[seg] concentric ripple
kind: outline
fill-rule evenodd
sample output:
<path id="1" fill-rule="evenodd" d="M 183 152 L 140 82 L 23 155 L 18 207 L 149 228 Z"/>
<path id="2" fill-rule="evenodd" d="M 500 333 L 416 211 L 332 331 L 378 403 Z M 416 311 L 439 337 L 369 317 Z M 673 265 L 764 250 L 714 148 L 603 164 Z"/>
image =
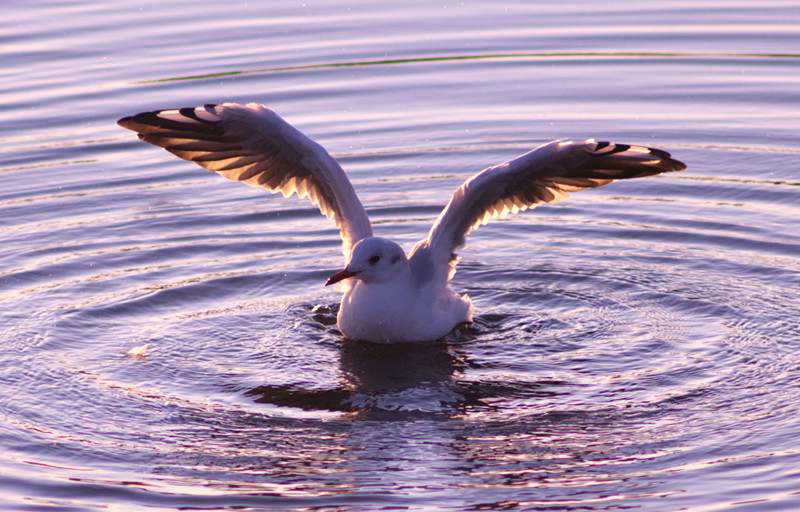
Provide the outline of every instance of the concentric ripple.
<path id="1" fill-rule="evenodd" d="M 798 55 L 786 43 L 797 33 L 790 4 L 578 3 L 462 3 L 276 2 L 174 4 L 144 0 L 133 6 L 120 2 L 8 6 L 0 105 L 0 420 L 0 509 L 27 511 L 76 510 L 622 510 L 797 510 L 799 453 L 800 232 L 797 125 Z M 475 302 L 476 320 L 437 343 L 382 346 L 342 339 L 334 322 L 339 295 L 322 284 L 342 264 L 337 230 L 306 203 L 230 183 L 135 140 L 114 125 L 115 119 L 141 111 L 223 101 L 262 101 L 330 150 L 343 165 L 375 223 L 375 233 L 410 247 L 426 233 L 453 189 L 479 169 L 507 160 L 549 139 L 588 137 L 664 148 L 690 167 L 684 172 L 612 185 L 483 226 L 471 233 L 452 285 Z"/>
<path id="2" fill-rule="evenodd" d="M 229 500 L 230 467 L 239 467 L 244 507 L 253 493 L 336 495 L 353 491 L 342 479 L 360 481 L 354 487 L 379 493 L 390 484 L 382 478 L 367 478 L 364 473 L 413 463 L 437 478 L 456 475 L 464 492 L 500 498 L 511 489 L 529 506 L 601 503 L 571 496 L 575 489 L 621 500 L 677 494 L 688 479 L 717 479 L 779 451 L 785 458 L 795 453 L 785 432 L 769 428 L 777 422 L 794 424 L 797 326 L 790 319 L 797 303 L 798 265 L 775 244 L 761 242 L 764 233 L 713 220 L 697 226 L 679 216 L 657 216 L 663 203 L 648 204 L 649 218 L 620 212 L 614 221 L 586 219 L 595 206 L 580 202 L 570 206 L 542 208 L 539 217 L 526 216 L 475 232 L 453 285 L 471 295 L 478 312 L 475 323 L 434 344 L 385 346 L 342 340 L 335 328 L 336 296 L 321 288 L 321 267 L 337 265 L 332 229 L 296 235 L 292 245 L 253 231 L 240 214 L 208 217 L 220 235 L 189 230 L 178 209 L 157 216 L 162 235 L 148 241 L 142 234 L 96 243 L 74 240 L 67 246 L 40 249 L 48 264 L 34 263 L 5 272 L 5 317 L 3 379 L 25 392 L 4 403 L 4 437 L 17 440 L 20 455 L 29 452 L 30 443 L 52 446 L 39 457 L 85 487 L 85 494 L 109 484 L 76 477 L 75 459 L 102 461 L 117 473 L 130 461 L 152 468 L 152 480 L 135 484 L 149 493 L 201 479 Z M 414 435 L 431 435 L 422 448 L 381 456 L 389 441 L 363 430 L 362 423 L 381 431 L 400 423 Z M 383 210 L 396 219 L 387 230 L 418 229 L 417 208 Z M 274 231 L 306 215 L 303 208 L 271 220 Z M 721 252 L 720 245 L 743 245 L 748 235 L 757 253 Z M 34 233 L 43 238 L 59 237 L 60 225 Z M 684 180 L 671 185 L 675 197 L 694 183 Z M 93 230 L 114 230 L 115 222 L 94 221 Z M 285 451 L 287 437 L 297 441 L 296 451 Z M 323 264 L 309 263 L 307 254 L 319 254 Z M 32 303 L 40 309 L 23 315 Z M 318 461 L 306 468 L 312 452 Z"/>

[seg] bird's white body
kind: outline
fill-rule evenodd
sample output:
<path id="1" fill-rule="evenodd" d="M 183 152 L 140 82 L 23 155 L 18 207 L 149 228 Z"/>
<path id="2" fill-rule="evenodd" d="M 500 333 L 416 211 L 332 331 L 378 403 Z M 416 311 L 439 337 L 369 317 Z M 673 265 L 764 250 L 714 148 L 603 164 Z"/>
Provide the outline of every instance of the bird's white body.
<path id="1" fill-rule="evenodd" d="M 350 338 L 368 340 L 379 343 L 404 342 L 439 339 L 446 335 L 458 324 L 472 321 L 472 305 L 468 297 L 459 295 L 448 286 L 446 276 L 416 276 L 412 266 L 400 247 L 392 241 L 377 237 L 370 237 L 360 241 L 354 248 L 346 268 L 349 279 L 341 303 L 338 321 L 340 330 Z"/>
<path id="2" fill-rule="evenodd" d="M 568 197 L 569 193 L 605 185 L 619 179 L 635 178 L 685 169 L 684 165 L 662 150 L 590 140 L 579 142 L 553 141 L 501 165 L 490 167 L 468 179 L 455 192 L 427 234 L 407 256 L 396 242 L 374 236 L 367 214 L 340 166 L 324 149 L 261 104 L 227 104 L 149 112 L 121 119 L 119 125 L 138 132 L 140 138 L 231 179 L 288 195 L 308 196 L 324 215 L 333 219 L 340 228 L 346 266 L 326 283 L 342 283 L 343 295 L 338 316 L 339 329 L 346 337 L 381 343 L 431 341 L 447 335 L 457 324 L 472 321 L 472 305 L 468 297 L 457 294 L 448 286 L 457 262 L 455 250 L 463 246 L 468 232 L 492 218 L 524 210 L 543 202 L 554 202 Z"/>

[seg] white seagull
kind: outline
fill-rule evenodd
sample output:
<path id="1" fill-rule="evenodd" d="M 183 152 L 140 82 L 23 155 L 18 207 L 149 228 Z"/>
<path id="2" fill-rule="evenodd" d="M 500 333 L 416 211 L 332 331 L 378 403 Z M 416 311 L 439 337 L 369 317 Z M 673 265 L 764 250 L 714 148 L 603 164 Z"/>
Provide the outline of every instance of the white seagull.
<path id="1" fill-rule="evenodd" d="M 340 228 L 346 266 L 328 279 L 326 285 L 342 282 L 344 293 L 338 315 L 338 326 L 344 337 L 380 343 L 431 341 L 444 337 L 458 324 L 472 321 L 473 308 L 470 299 L 453 291 L 448 284 L 458 260 L 454 252 L 464 245 L 468 232 L 493 218 L 564 199 L 572 192 L 602 186 L 619 179 L 643 177 L 687 168 L 663 150 L 608 142 L 555 140 L 502 164 L 488 168 L 465 181 L 454 193 L 425 238 L 416 244 L 408 257 L 397 243 L 373 235 L 368 216 L 342 168 L 328 152 L 266 107 L 257 103 L 244 104 L 227 103 L 142 113 L 118 120 L 120 126 L 138 132 L 139 138 L 234 181 L 289 195 L 306 196 Z"/>

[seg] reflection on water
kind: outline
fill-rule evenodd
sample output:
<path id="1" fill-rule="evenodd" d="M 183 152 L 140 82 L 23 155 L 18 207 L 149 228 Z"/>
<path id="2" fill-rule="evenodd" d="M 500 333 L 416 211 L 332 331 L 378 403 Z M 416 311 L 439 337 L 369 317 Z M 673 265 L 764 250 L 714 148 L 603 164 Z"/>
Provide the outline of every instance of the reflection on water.
<path id="1" fill-rule="evenodd" d="M 318 388 L 306 387 L 302 384 L 270 384 L 258 386 L 246 393 L 257 402 L 309 410 L 323 410 L 359 413 L 352 419 L 390 419 L 407 420 L 410 414 L 419 413 L 421 417 L 436 415 L 447 418 L 482 409 L 491 410 L 496 409 L 484 399 L 496 400 L 505 397 L 530 398 L 559 395 L 553 387 L 565 384 L 548 379 L 537 382 L 510 383 L 488 379 L 472 380 L 465 375 L 467 368 L 480 368 L 482 364 L 471 361 L 462 347 L 479 333 L 474 326 L 464 326 L 451 333 L 446 340 L 433 343 L 402 343 L 385 345 L 346 339 L 338 340 L 339 380 L 334 388 Z M 476 320 L 478 326 L 485 322 L 479 316 Z"/>
<path id="2" fill-rule="evenodd" d="M 418 412 L 454 414 L 457 406 L 467 404 L 468 398 L 454 381 L 454 375 L 465 363 L 463 354 L 458 354 L 458 346 L 443 342 L 426 344 L 408 343 L 385 346 L 365 342 L 341 339 L 339 358 L 341 381 L 336 389 L 306 389 L 292 385 L 270 385 L 260 386 L 248 392 L 256 401 L 311 410 L 320 409 L 363 413 L 358 417 L 365 418 L 364 413 L 379 411 L 399 411 L 404 413 L 397 418 L 407 418 L 407 413 Z"/>

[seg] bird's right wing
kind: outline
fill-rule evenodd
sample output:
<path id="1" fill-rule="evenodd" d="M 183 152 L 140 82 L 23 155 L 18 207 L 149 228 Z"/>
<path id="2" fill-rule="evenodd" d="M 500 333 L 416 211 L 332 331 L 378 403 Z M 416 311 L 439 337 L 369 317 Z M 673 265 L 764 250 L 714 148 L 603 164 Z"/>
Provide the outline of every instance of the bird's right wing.
<path id="1" fill-rule="evenodd" d="M 272 192 L 280 192 L 286 197 L 296 192 L 299 197 L 308 196 L 312 203 L 318 206 L 322 214 L 334 220 L 341 230 L 342 248 L 345 258 L 349 258 L 351 247 L 360 240 L 373 235 L 369 219 L 350 182 L 337 162 L 318 144 L 307 137 L 263 105 L 252 103 L 245 105 L 226 103 L 225 104 L 141 113 L 118 120 L 120 126 L 137 132 L 140 139 L 163 148 L 181 158 L 192 161 L 233 181 L 240 181 L 252 186 L 261 186 Z"/>

